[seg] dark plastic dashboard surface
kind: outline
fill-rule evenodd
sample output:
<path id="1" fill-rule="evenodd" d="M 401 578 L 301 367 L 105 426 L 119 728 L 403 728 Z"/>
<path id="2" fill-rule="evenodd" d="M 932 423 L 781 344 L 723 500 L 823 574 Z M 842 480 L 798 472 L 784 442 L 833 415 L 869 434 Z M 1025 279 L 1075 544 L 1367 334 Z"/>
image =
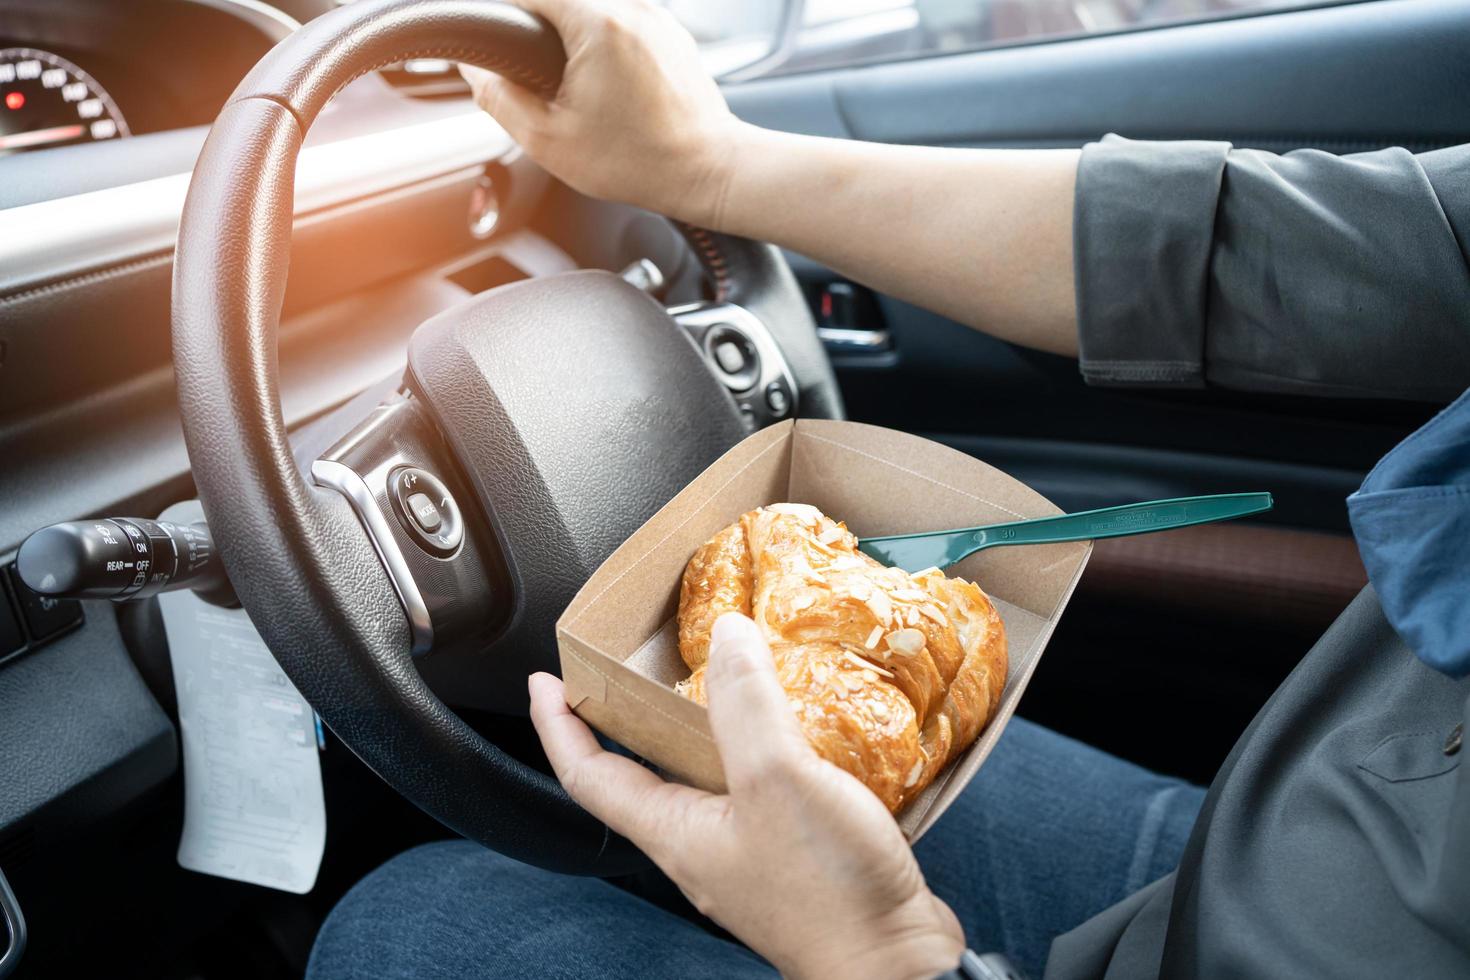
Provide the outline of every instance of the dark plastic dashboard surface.
<path id="1" fill-rule="evenodd" d="M 42 838 L 63 837 L 70 826 L 124 805 L 167 778 L 178 764 L 174 726 L 150 693 L 122 644 L 111 603 L 86 602 L 87 627 L 57 639 L 39 652 L 8 663 L 0 673 L 0 712 L 5 737 L 0 739 L 0 771 L 6 774 L 0 798 L 0 832 L 24 821 Z"/>

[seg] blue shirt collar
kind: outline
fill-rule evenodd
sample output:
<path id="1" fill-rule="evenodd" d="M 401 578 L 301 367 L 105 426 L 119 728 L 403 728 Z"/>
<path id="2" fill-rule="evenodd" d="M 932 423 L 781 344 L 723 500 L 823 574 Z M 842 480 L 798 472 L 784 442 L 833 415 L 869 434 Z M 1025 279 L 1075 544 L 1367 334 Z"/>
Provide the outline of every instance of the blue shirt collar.
<path id="1" fill-rule="evenodd" d="M 1470 393 L 1468 389 L 1460 398 L 1392 450 L 1374 467 L 1358 491 L 1347 499 L 1350 520 L 1365 567 L 1389 621 L 1418 657 L 1432 667 L 1456 678 L 1470 674 Z"/>

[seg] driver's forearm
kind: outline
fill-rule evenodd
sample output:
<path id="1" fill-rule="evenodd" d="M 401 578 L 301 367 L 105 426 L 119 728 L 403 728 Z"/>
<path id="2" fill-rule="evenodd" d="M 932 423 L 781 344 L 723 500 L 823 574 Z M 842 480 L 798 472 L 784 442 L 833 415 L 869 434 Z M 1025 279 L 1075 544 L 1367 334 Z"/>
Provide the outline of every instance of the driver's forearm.
<path id="1" fill-rule="evenodd" d="M 723 192 L 703 219 L 725 232 L 771 241 L 805 255 L 880 292 L 915 303 L 1009 341 L 1060 354 L 1077 355 L 1072 236 L 1073 199 L 1078 150 L 978 150 L 900 146 L 799 136 L 742 126 L 729 157 Z"/>

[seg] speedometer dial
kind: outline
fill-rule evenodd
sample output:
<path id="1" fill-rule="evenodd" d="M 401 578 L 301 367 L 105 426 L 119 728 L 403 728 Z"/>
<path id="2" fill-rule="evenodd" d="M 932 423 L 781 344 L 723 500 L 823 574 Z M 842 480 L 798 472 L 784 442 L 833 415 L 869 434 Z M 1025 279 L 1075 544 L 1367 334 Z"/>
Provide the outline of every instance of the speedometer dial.
<path id="1" fill-rule="evenodd" d="M 130 136 L 124 117 L 111 97 L 91 76 L 69 61 L 49 52 L 27 48 L 0 48 L 0 156 L 17 151 Z"/>

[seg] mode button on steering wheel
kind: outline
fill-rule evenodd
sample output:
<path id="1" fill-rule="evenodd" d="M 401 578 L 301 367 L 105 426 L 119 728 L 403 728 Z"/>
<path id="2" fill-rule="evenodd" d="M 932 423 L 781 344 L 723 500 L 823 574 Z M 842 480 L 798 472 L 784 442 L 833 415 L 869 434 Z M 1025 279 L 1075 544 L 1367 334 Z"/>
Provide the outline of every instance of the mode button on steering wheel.
<path id="1" fill-rule="evenodd" d="M 438 557 L 447 557 L 455 552 L 463 539 L 464 525 L 458 505 L 446 486 L 430 472 L 416 467 L 399 467 L 388 476 L 388 488 L 394 511 L 401 524 L 424 550 Z"/>

